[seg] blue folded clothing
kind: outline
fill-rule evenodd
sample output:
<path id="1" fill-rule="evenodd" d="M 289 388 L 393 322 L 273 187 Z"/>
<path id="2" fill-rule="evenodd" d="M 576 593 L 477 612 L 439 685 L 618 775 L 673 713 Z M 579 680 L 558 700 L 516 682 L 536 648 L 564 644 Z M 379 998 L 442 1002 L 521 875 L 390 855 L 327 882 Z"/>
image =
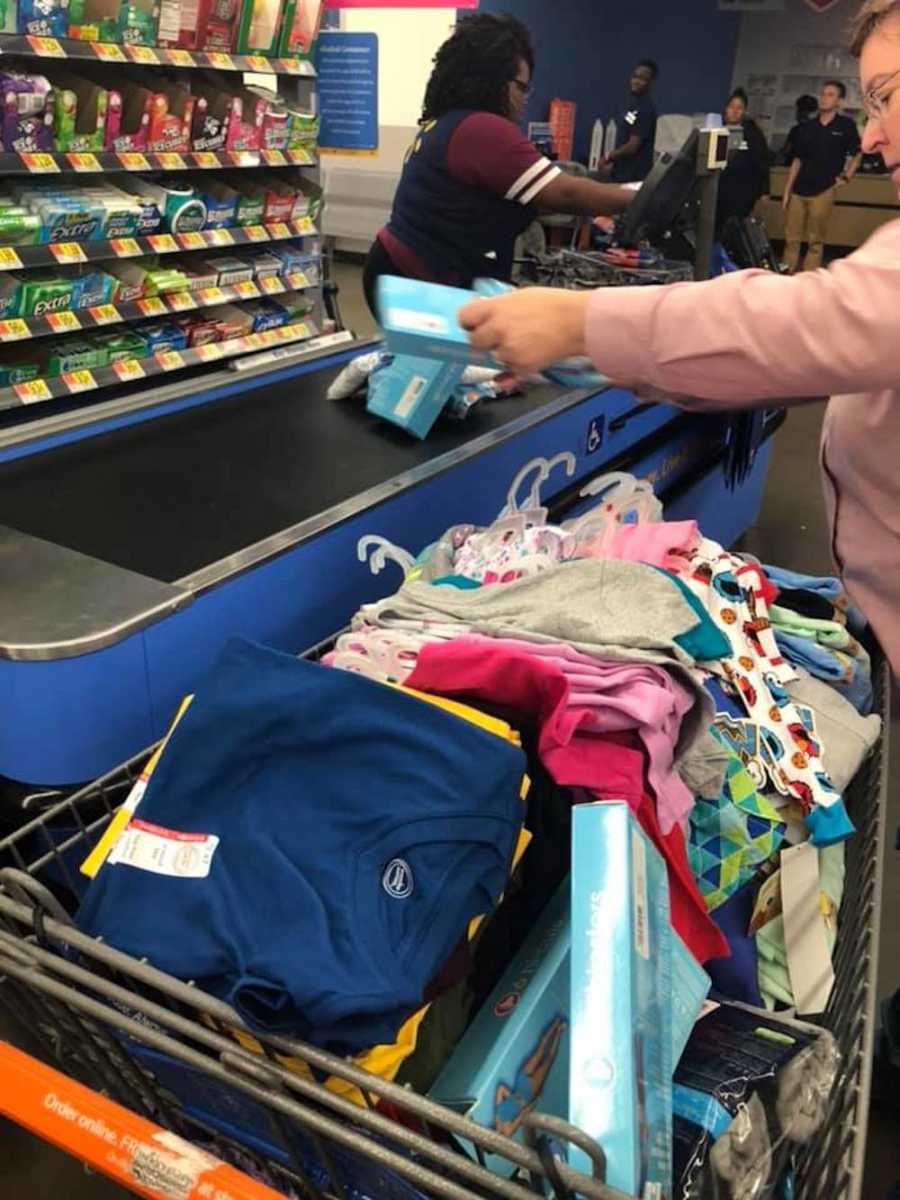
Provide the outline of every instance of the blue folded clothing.
<path id="1" fill-rule="evenodd" d="M 776 644 L 784 656 L 792 664 L 804 667 L 810 674 L 826 682 L 847 699 L 860 714 L 865 715 L 872 711 L 873 691 L 870 671 L 866 661 L 843 652 L 831 649 L 810 638 L 775 629 Z"/>

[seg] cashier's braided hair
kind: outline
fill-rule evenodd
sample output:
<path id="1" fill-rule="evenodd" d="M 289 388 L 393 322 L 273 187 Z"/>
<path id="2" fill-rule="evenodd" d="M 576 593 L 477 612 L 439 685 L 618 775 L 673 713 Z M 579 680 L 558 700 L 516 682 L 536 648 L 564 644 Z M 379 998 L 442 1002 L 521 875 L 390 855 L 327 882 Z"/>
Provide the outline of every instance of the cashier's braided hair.
<path id="1" fill-rule="evenodd" d="M 531 72 L 534 65 L 534 51 L 529 31 L 517 18 L 504 14 L 479 13 L 461 20 L 451 37 L 442 44 L 434 58 L 434 67 L 426 89 L 421 122 L 436 120 L 454 109 L 470 109 L 508 116 L 508 83 L 516 77 L 520 61 L 526 61 Z"/>

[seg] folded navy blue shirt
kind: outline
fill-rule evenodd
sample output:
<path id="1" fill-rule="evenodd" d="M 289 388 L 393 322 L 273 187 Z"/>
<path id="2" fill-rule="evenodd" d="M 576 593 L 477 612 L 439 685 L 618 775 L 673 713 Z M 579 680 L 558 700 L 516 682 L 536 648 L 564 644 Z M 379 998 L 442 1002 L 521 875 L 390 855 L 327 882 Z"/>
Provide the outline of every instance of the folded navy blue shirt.
<path id="1" fill-rule="evenodd" d="M 391 1041 L 474 916 L 492 910 L 504 888 L 524 811 L 521 793 L 526 761 L 522 749 L 464 719 L 395 688 L 236 640 L 231 642 L 195 694 L 149 781 L 138 815 L 89 889 L 77 917 L 81 929 L 182 979 L 187 979 L 232 1004 L 252 1027 L 289 1033 L 344 1053 Z"/>

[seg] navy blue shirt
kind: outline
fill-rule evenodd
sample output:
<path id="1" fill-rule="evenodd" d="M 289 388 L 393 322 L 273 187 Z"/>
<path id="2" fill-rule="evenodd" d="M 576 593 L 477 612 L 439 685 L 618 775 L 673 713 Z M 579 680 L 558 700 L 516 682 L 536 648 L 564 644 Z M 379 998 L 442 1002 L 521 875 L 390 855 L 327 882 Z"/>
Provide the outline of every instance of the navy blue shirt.
<path id="1" fill-rule="evenodd" d="M 821 194 L 833 186 L 845 167 L 847 160 L 859 152 L 861 144 L 858 129 L 851 119 L 837 114 L 829 124 L 824 124 L 817 118 L 797 126 L 791 133 L 791 144 L 794 157 L 801 160 L 801 164 L 794 186 L 794 193 L 799 196 L 813 197 Z"/>
<path id="2" fill-rule="evenodd" d="M 612 181 L 620 183 L 643 181 L 653 166 L 657 118 L 657 112 L 651 96 L 647 94 L 639 96 L 629 94 L 622 112 L 616 119 L 617 124 L 616 149 L 621 148 L 633 135 L 641 140 L 641 147 L 635 155 L 614 159 Z"/>

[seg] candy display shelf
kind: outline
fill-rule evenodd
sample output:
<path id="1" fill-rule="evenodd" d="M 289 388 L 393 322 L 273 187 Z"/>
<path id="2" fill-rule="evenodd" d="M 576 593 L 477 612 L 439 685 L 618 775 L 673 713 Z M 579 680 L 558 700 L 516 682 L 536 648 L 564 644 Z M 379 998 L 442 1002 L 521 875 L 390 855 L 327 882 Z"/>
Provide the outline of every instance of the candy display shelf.
<path id="1" fill-rule="evenodd" d="M 219 52 L 173 49 L 155 46 L 93 42 L 70 39 L 9 34 L 0 34 L 0 55 L 9 56 L 140 65 L 150 67 L 216 70 L 315 78 L 315 68 L 307 59 L 271 58 L 259 55 L 243 55 Z"/>
<path id="2" fill-rule="evenodd" d="M 117 172 L 176 171 L 194 169 L 216 170 L 226 168 L 260 168 L 311 167 L 317 165 L 317 158 L 305 149 L 289 150 L 160 152 L 105 152 L 83 153 L 41 152 L 28 153 L 0 152 L 0 175 L 55 175 L 63 173 L 91 174 Z"/>

